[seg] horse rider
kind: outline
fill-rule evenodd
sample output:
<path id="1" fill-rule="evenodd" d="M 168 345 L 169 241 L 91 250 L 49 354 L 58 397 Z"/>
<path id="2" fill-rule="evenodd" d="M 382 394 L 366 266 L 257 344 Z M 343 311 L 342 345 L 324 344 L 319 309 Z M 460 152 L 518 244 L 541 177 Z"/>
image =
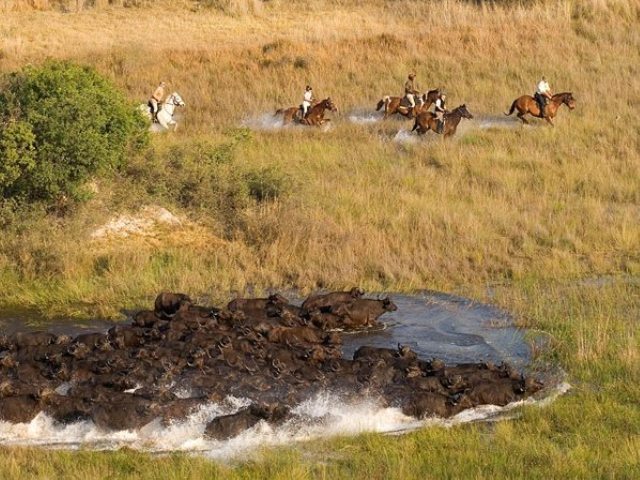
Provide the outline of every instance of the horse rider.
<path id="1" fill-rule="evenodd" d="M 314 100 L 312 87 L 308 84 L 305 89 L 304 95 L 303 97 L 302 108 L 303 118 L 306 118 L 308 111 L 309 108 Z"/>
<path id="2" fill-rule="evenodd" d="M 540 108 L 540 117 L 543 118 L 545 117 L 545 108 L 548 102 L 552 97 L 552 93 L 549 85 L 544 75 L 538 83 L 534 97 Z"/>
<path id="3" fill-rule="evenodd" d="M 438 122 L 437 129 L 437 133 L 442 133 L 444 128 L 444 116 L 447 111 L 446 108 L 446 93 L 441 89 L 441 93 L 435 102 L 434 113 Z"/>
<path id="4" fill-rule="evenodd" d="M 159 110 L 159 105 L 161 105 L 163 101 L 165 95 L 164 88 L 166 87 L 166 83 L 163 80 L 158 86 L 153 93 L 149 101 L 149 105 L 151 109 L 152 116 L 154 123 L 158 123 L 157 114 Z"/>
<path id="5" fill-rule="evenodd" d="M 414 110 L 416 105 L 415 100 L 415 95 L 419 95 L 419 91 L 416 90 L 415 86 L 414 81 L 416 74 L 412 72 L 408 76 L 408 78 L 404 85 L 405 98 L 406 98 L 410 105 L 409 114 Z"/>

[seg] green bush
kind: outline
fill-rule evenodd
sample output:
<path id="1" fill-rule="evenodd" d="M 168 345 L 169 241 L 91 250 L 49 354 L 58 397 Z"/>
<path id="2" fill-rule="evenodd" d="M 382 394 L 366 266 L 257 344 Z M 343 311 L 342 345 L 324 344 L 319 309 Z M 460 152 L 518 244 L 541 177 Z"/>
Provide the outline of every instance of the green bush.
<path id="1" fill-rule="evenodd" d="M 14 198 L 20 201 L 54 200 L 64 196 L 78 201 L 84 197 L 83 187 L 93 175 L 120 168 L 124 163 L 128 155 L 146 145 L 148 140 L 147 128 L 144 119 L 113 85 L 91 68 L 60 62 L 51 62 L 39 67 L 29 67 L 21 72 L 9 75 L 1 80 L 0 110 L 0 191 L 5 199 Z"/>

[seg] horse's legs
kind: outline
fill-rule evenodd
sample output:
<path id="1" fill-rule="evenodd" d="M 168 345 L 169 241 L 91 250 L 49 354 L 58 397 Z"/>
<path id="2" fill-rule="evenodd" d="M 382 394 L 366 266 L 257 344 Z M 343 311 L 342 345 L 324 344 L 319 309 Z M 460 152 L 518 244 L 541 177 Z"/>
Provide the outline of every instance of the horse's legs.
<path id="1" fill-rule="evenodd" d="M 550 117 L 546 115 L 545 120 L 553 127 L 555 126 Z"/>
<path id="2" fill-rule="evenodd" d="M 517 115 L 517 116 L 523 123 L 524 124 L 529 124 L 529 123 L 524 117 L 524 115 L 527 113 L 525 112 L 519 112 Z"/>

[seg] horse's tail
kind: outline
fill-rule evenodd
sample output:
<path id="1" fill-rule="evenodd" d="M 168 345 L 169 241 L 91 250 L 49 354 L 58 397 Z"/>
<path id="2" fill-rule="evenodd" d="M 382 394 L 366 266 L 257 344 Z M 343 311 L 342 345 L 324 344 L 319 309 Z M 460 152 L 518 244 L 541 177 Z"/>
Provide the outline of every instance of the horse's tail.
<path id="1" fill-rule="evenodd" d="M 284 109 L 280 108 L 275 111 L 274 116 L 276 116 L 284 113 Z"/>
<path id="2" fill-rule="evenodd" d="M 376 111 L 378 111 L 384 106 L 389 103 L 390 99 L 390 96 L 386 95 L 388 96 L 384 96 L 378 103 L 376 107 Z"/>
<path id="3" fill-rule="evenodd" d="M 516 107 L 517 98 L 516 100 L 514 100 L 512 104 L 508 113 L 506 112 L 504 112 L 504 115 L 508 116 L 512 114 L 513 114 L 514 111 Z"/>

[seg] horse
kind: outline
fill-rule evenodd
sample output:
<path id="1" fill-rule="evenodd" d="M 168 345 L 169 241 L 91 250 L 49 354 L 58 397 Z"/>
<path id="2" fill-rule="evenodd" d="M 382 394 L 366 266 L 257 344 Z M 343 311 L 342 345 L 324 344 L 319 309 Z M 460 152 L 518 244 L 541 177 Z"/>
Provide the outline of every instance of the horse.
<path id="1" fill-rule="evenodd" d="M 173 92 L 165 101 L 159 109 L 157 116 L 158 122 L 164 129 L 168 130 L 170 126 L 174 126 L 174 131 L 177 130 L 178 123 L 173 118 L 175 107 L 184 107 L 185 103 L 182 98 L 177 92 Z M 146 115 L 149 120 L 152 120 L 152 116 L 149 104 L 141 104 L 139 108 L 142 113 Z M 152 123 L 150 130 L 154 130 L 154 124 Z"/>
<path id="2" fill-rule="evenodd" d="M 544 118 L 550 125 L 554 126 L 552 119 L 554 118 L 560 106 L 564 104 L 571 110 L 574 110 L 576 101 L 571 92 L 564 92 L 553 95 L 546 107 L 544 116 L 541 115 L 540 109 L 537 101 L 531 95 L 523 95 L 514 100 L 508 113 L 504 112 L 505 115 L 510 116 L 517 108 L 518 112 L 517 117 L 525 124 L 530 124 L 524 117 L 527 113 L 535 117 Z"/>
<path id="3" fill-rule="evenodd" d="M 330 120 L 324 118 L 324 113 L 326 109 L 335 112 L 338 110 L 330 97 L 315 103 L 308 109 L 306 117 L 302 117 L 302 112 L 300 107 L 291 107 L 284 109 L 277 109 L 274 116 L 283 115 L 283 126 L 294 121 L 302 125 L 315 126 L 319 126 Z"/>
<path id="4" fill-rule="evenodd" d="M 439 98 L 441 93 L 439 89 L 431 90 L 419 97 L 420 103 L 415 108 L 411 109 L 408 101 L 406 97 L 392 96 L 384 96 L 377 104 L 376 111 L 378 111 L 384 107 L 384 115 L 383 119 L 387 118 L 391 115 L 397 113 L 408 118 L 414 118 L 419 114 L 427 111 L 432 104 Z"/>
<path id="5" fill-rule="evenodd" d="M 473 115 L 468 111 L 466 105 L 462 104 L 450 112 L 444 114 L 444 127 L 442 132 L 437 132 L 438 120 L 435 114 L 431 112 L 422 112 L 416 117 L 412 131 L 417 131 L 418 134 L 423 134 L 430 130 L 434 131 L 436 133 L 443 133 L 445 138 L 455 134 L 458 124 L 462 118 L 473 119 Z"/>

